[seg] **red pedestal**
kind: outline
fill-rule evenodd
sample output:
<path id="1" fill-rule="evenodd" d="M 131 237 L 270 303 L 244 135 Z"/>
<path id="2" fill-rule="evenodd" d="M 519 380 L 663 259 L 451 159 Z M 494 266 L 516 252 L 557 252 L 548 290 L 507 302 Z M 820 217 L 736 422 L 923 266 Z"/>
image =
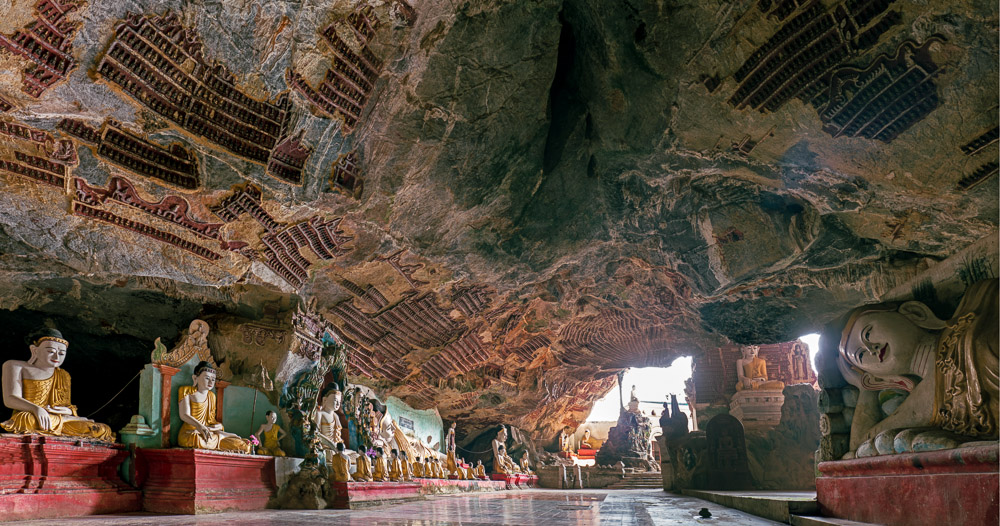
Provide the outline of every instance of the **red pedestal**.
<path id="1" fill-rule="evenodd" d="M 559 451 L 558 456 L 562 458 L 567 458 L 567 459 L 576 457 L 576 454 L 568 451 Z"/>
<path id="2" fill-rule="evenodd" d="M 124 445 L 36 435 L 5 435 L 0 435 L 0 508 L 3 521 L 36 518 L 50 518 L 137 511 L 141 508 L 141 493 L 120 480 L 116 468 L 129 455 Z"/>
<path id="3" fill-rule="evenodd" d="M 998 471 L 998 449 L 995 445 L 938 451 L 893 455 L 842 461 L 823 462 L 819 464 L 820 477 L 816 479 L 818 504 L 824 515 L 856 521 L 883 524 L 887 526 L 913 526 L 929 524 L 997 525 L 1000 514 L 1000 475 Z"/>
<path id="4" fill-rule="evenodd" d="M 137 449 L 137 480 L 143 491 L 143 507 L 146 511 L 176 514 L 189 514 L 210 513 L 234 510 L 261 510 L 266 508 L 269 499 L 276 494 L 274 457 L 181 448 L 169 449 Z"/>
<path id="5" fill-rule="evenodd" d="M 332 485 L 337 493 L 330 507 L 338 509 L 354 509 L 360 507 L 376 505 L 389 501 L 421 498 L 421 484 L 417 482 L 333 482 Z"/>
<path id="6" fill-rule="evenodd" d="M 591 460 L 595 459 L 598 450 L 587 448 L 580 448 L 577 453 L 577 458 L 581 460 Z"/>

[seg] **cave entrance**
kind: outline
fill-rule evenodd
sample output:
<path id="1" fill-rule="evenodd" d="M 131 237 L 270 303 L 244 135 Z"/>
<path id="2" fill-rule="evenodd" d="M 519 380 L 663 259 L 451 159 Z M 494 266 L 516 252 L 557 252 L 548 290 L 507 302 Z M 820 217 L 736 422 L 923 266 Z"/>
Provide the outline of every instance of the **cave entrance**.
<path id="1" fill-rule="evenodd" d="M 590 430 L 592 439 L 602 444 L 607 438 L 609 429 L 616 425 L 621 408 L 628 405 L 633 386 L 639 402 L 639 411 L 650 419 L 653 425 L 651 440 L 660 435 L 659 417 L 663 409 L 663 403 L 669 400 L 669 395 L 673 394 L 677 395 L 681 411 L 687 414 L 690 422 L 694 423 L 685 394 L 685 382 L 692 378 L 692 358 L 685 356 L 676 359 L 669 367 L 630 368 L 626 370 L 622 379 L 620 398 L 619 389 L 614 388 L 594 404 L 590 413 L 585 422 L 574 433 L 572 446 L 575 451 L 579 449 L 586 431 Z M 593 464 L 594 460 L 581 460 L 577 462 L 586 465 Z"/>

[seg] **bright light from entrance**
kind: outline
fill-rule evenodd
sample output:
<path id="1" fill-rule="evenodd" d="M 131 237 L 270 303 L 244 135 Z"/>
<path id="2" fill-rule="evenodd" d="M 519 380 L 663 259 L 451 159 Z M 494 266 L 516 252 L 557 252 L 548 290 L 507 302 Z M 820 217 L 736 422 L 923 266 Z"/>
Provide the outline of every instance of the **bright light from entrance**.
<path id="1" fill-rule="evenodd" d="M 814 371 L 818 371 L 816 360 L 819 350 L 819 346 L 820 334 L 814 333 L 798 337 L 807 345 Z"/>
<path id="2" fill-rule="evenodd" d="M 684 395 L 684 382 L 692 376 L 692 357 L 677 358 L 669 368 L 632 368 L 627 370 L 623 379 L 622 394 L 624 405 L 628 404 L 632 386 L 636 385 L 636 394 L 640 401 L 640 410 L 647 415 L 653 410 L 659 415 L 667 395 L 676 394 L 683 410 L 687 413 Z M 617 385 L 603 398 L 595 403 L 586 422 L 617 421 L 621 404 Z"/>

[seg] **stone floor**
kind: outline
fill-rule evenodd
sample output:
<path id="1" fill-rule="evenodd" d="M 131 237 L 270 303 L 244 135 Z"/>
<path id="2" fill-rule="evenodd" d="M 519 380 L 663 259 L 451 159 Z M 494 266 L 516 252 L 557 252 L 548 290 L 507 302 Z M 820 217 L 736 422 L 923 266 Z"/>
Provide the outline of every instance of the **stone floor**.
<path id="1" fill-rule="evenodd" d="M 288 510 L 274 510 L 194 516 L 170 516 L 139 514 L 97 516 L 72 519 L 26 521 L 18 524 L 26 526 L 54 525 L 67 526 L 129 525 L 144 526 L 215 526 L 228 525 L 251 526 L 317 525 L 324 524 L 382 526 L 520 525 L 568 526 L 572 525 L 643 526 L 674 526 L 699 524 L 757 526 L 781 524 L 695 498 L 667 494 L 660 490 L 577 490 L 524 490 L 495 493 L 431 497 L 425 500 L 354 510 L 296 511 Z M 714 516 L 708 519 L 699 518 L 698 511 L 706 506 Z"/>

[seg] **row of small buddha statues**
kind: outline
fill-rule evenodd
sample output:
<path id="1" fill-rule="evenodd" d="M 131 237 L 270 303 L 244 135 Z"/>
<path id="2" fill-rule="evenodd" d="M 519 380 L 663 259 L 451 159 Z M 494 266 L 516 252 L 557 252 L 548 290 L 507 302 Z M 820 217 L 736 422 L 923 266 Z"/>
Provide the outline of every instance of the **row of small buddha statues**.
<path id="1" fill-rule="evenodd" d="M 337 482 L 409 482 L 416 478 L 439 479 L 449 478 L 449 471 L 440 459 L 416 457 L 415 461 L 410 461 L 406 452 L 392 449 L 387 457 L 383 449 L 379 447 L 374 450 L 374 455 L 362 454 L 357 457 L 355 473 L 350 473 L 351 459 L 342 442 L 337 444 L 337 451 L 328 460 L 332 481 Z M 484 467 L 480 460 L 476 466 L 463 467 L 459 466 L 452 473 L 458 480 L 488 480 Z"/>

